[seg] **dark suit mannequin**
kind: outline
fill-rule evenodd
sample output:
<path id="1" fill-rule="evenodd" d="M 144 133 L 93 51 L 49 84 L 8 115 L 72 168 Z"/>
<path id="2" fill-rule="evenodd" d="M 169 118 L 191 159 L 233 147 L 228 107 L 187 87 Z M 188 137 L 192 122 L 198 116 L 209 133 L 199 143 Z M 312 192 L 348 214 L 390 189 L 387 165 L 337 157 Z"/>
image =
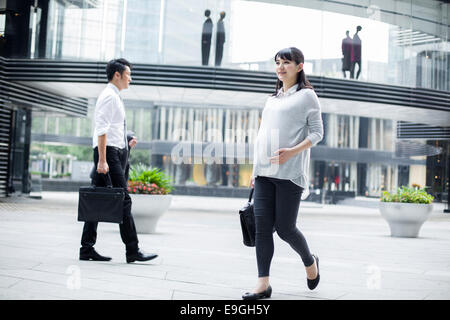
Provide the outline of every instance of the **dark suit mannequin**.
<path id="1" fill-rule="evenodd" d="M 205 15 L 207 18 L 203 24 L 202 35 L 202 65 L 208 65 L 209 63 L 209 58 L 211 46 L 211 42 L 213 25 L 212 21 L 210 17 L 210 10 L 205 10 Z"/>
<path id="2" fill-rule="evenodd" d="M 220 18 L 218 22 L 217 23 L 216 44 L 215 67 L 216 66 L 220 66 L 222 61 L 223 53 L 223 47 L 225 40 L 225 30 L 223 20 L 225 17 L 225 12 L 222 11 L 220 14 Z"/>
<path id="3" fill-rule="evenodd" d="M 361 40 L 358 35 L 358 32 L 362 30 L 362 26 L 357 26 L 357 30 L 353 38 L 352 52 L 351 61 L 352 61 L 350 73 L 350 78 L 354 79 L 354 74 L 355 66 L 357 63 L 359 68 L 356 77 L 357 80 L 361 72 Z"/>
<path id="4" fill-rule="evenodd" d="M 350 71 L 351 69 L 351 60 L 352 42 L 352 38 L 349 37 L 349 31 L 346 31 L 346 36 L 347 37 L 342 40 L 342 52 L 343 56 L 342 61 L 342 69 L 344 77 L 345 79 L 346 77 L 346 71 Z"/>

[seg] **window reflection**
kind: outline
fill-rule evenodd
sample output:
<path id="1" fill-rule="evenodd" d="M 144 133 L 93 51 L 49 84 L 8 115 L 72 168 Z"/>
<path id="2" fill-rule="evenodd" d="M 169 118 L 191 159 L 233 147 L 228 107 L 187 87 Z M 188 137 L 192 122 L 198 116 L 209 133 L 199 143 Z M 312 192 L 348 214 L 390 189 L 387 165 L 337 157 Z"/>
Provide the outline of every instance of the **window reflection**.
<path id="1" fill-rule="evenodd" d="M 201 1 L 169 0 L 124 0 L 94 1 L 86 0 L 63 2 L 50 0 L 47 39 L 47 58 L 105 61 L 118 56 L 124 56 L 135 63 L 189 65 L 219 67 L 273 72 L 273 54 L 283 47 L 294 46 L 301 48 L 305 55 L 305 69 L 308 74 L 336 78 L 344 78 L 343 65 L 348 72 L 354 67 L 354 80 L 446 90 L 450 89 L 448 78 L 449 54 L 445 48 L 449 45 L 445 26 L 449 24 L 445 17 L 439 14 L 447 5 L 438 1 L 416 2 L 397 7 L 394 2 L 385 2 L 383 6 L 371 5 L 367 7 L 349 4 L 332 7 L 322 0 L 318 5 L 303 3 L 311 8 L 294 6 L 289 2 L 278 4 L 256 1 L 207 1 L 207 6 Z M 342 50 L 342 42 L 347 30 L 354 47 L 344 56 Z M 209 22 L 206 30 L 204 24 L 208 16 Z M 209 60 L 205 62 L 207 51 Z"/>

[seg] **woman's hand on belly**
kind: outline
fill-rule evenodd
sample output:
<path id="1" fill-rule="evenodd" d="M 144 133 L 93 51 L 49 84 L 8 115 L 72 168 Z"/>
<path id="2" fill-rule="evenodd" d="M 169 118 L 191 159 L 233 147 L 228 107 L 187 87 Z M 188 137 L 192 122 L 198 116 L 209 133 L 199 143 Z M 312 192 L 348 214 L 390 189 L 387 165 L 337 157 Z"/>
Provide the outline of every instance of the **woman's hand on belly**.
<path id="1" fill-rule="evenodd" d="M 288 161 L 291 157 L 295 156 L 295 152 L 293 148 L 282 148 L 280 149 L 279 149 L 274 152 L 275 156 L 271 157 L 270 160 L 272 164 L 282 164 Z"/>

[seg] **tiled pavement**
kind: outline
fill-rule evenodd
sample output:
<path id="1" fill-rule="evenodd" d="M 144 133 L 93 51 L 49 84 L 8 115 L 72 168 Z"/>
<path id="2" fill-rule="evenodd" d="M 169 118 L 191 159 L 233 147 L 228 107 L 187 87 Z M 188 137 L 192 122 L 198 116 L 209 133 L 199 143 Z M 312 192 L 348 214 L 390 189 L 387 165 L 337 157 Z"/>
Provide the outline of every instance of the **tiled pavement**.
<path id="1" fill-rule="evenodd" d="M 243 246 L 237 210 L 244 204 L 245 199 L 175 196 L 170 209 L 159 221 L 156 234 L 139 235 L 140 246 L 145 252 L 157 252 L 160 256 L 151 262 L 127 264 L 117 225 L 104 223 L 99 225 L 96 249 L 102 254 L 113 257 L 111 262 L 78 261 L 78 254 L 82 223 L 76 221 L 77 209 L 77 193 L 42 192 L 43 200 L 17 197 L 0 200 L 0 299 L 146 299 L 181 300 L 240 299 L 242 293 L 252 288 L 256 279 L 255 249 Z M 300 208 L 298 225 L 304 234 L 312 251 L 320 256 L 321 282 L 315 291 L 307 289 L 305 274 L 300 258 L 290 247 L 275 235 L 275 252 L 271 269 L 272 299 L 396 299 L 450 299 L 450 214 L 443 214 L 443 204 L 435 204 L 432 216 L 422 227 L 419 238 L 390 238 L 389 228 L 373 204 L 365 207 L 346 205 L 320 205 L 303 201 Z"/>

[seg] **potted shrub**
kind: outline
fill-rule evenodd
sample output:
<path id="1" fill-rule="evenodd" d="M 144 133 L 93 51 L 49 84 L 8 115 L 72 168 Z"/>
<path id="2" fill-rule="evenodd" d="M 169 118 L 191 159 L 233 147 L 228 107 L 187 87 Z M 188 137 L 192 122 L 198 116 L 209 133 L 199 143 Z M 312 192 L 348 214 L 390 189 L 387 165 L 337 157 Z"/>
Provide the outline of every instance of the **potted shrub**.
<path id="1" fill-rule="evenodd" d="M 173 191 L 171 178 L 157 168 L 149 168 L 143 165 L 139 165 L 130 167 L 128 186 L 128 191 L 132 200 L 132 212 L 135 222 L 137 233 L 154 233 L 156 229 L 156 225 L 159 219 L 168 209 L 172 201 L 172 197 L 169 193 Z"/>
<path id="2" fill-rule="evenodd" d="M 417 237 L 421 227 L 431 213 L 433 207 L 432 203 L 435 198 L 419 187 L 411 188 L 413 187 L 402 187 L 397 189 L 396 193 L 383 192 L 379 208 L 382 216 L 388 222 L 391 232 L 391 236 L 396 237 Z"/>

